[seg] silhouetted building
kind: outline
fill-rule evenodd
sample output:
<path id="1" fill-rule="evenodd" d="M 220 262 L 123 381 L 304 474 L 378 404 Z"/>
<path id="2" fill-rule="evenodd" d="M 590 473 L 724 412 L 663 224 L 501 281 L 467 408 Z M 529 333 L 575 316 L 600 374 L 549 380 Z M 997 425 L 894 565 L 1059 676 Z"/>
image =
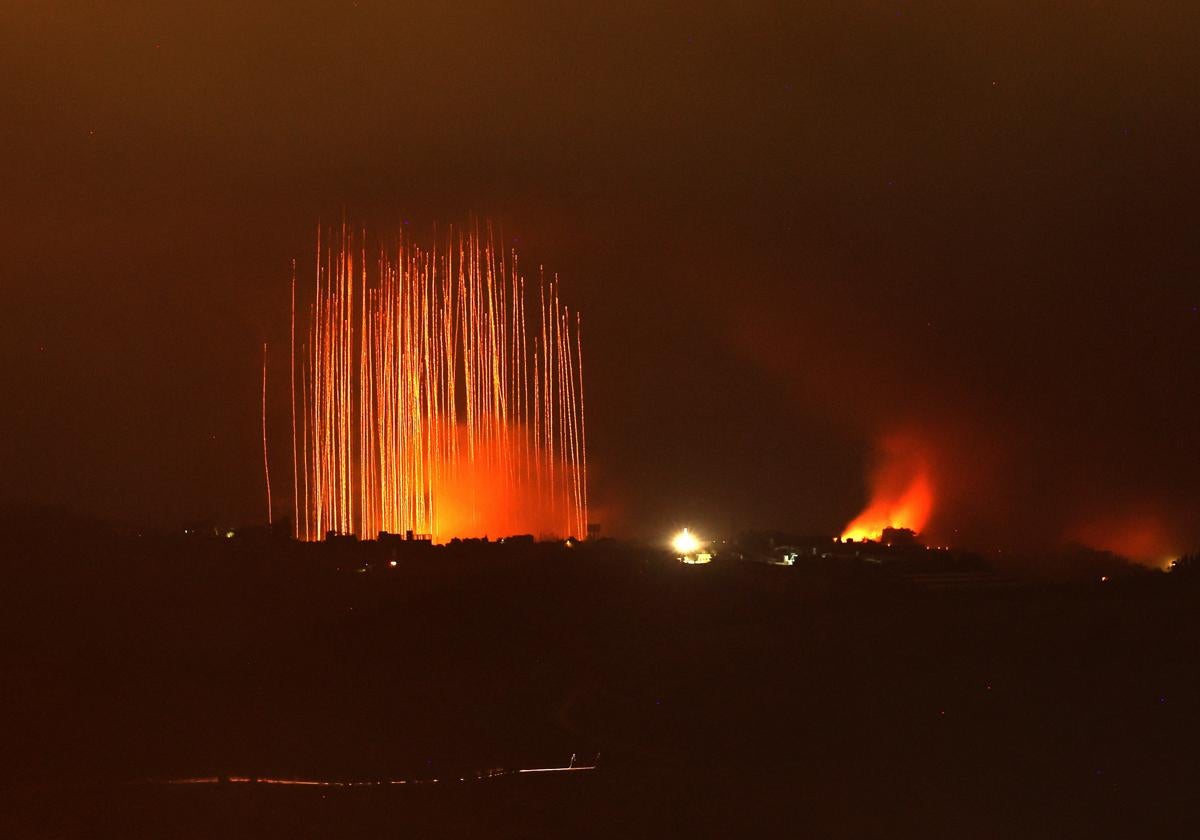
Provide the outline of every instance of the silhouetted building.
<path id="1" fill-rule="evenodd" d="M 423 533 L 416 533 L 409 528 L 403 535 L 384 531 L 380 531 L 377 538 L 379 542 L 389 544 L 401 542 L 410 543 L 432 543 L 432 534 Z"/>
<path id="2" fill-rule="evenodd" d="M 906 528 L 897 528 L 889 527 L 883 529 L 881 535 L 879 542 L 884 545 L 899 548 L 919 546 L 918 536 L 912 529 Z"/>

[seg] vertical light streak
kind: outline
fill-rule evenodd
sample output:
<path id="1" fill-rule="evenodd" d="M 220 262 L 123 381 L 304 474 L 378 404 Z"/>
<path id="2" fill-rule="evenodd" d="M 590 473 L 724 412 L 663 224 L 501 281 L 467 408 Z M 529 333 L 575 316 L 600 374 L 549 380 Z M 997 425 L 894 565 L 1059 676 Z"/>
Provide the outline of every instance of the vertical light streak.
<path id="1" fill-rule="evenodd" d="M 289 373 L 290 383 L 290 396 L 289 409 L 291 414 L 293 486 L 293 496 L 292 521 L 293 536 L 298 538 L 300 533 L 299 476 L 297 454 L 296 389 L 295 380 L 295 303 L 296 281 L 296 264 L 294 259 L 292 263 L 291 296 Z"/>
<path id="2" fill-rule="evenodd" d="M 268 525 L 273 524 L 273 515 L 267 441 L 267 357 L 268 345 L 264 342 L 263 347 L 262 380 L 262 426 L 263 460 L 266 490 L 267 510 L 267 519 Z"/>
<path id="3" fill-rule="evenodd" d="M 580 475 L 579 486 L 581 494 L 581 512 L 583 527 L 581 538 L 587 539 L 588 513 L 588 490 L 586 433 L 583 367 L 582 340 L 582 329 L 581 316 L 576 312 L 576 353 L 578 388 L 578 397 L 576 405 L 578 412 L 580 456 Z"/>

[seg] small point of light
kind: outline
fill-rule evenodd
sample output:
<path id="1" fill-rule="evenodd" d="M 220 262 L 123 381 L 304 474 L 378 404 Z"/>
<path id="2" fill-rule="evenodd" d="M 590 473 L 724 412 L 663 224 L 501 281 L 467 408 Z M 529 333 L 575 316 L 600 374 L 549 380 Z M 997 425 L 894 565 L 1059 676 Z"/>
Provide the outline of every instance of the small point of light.
<path id="1" fill-rule="evenodd" d="M 397 566 L 397 562 L 396 560 L 393 560 L 389 561 L 389 566 L 391 567 L 395 567 Z"/>

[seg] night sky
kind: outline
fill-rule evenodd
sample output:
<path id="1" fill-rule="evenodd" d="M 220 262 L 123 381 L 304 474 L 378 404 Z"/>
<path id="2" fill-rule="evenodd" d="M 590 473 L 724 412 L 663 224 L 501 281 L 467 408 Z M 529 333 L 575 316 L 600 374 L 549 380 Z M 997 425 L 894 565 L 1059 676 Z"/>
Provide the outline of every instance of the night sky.
<path id="1" fill-rule="evenodd" d="M 561 275 L 565 301 L 583 313 L 592 494 L 605 532 L 656 537 L 683 523 L 710 532 L 762 526 L 835 534 L 862 508 L 883 441 L 903 439 L 929 462 L 937 494 L 930 536 L 982 548 L 1047 546 L 1071 539 L 1154 558 L 1200 546 L 1200 50 L 1200 14 L 1193 3 L 834 2 L 630 4 L 328 3 L 5 4 L 0 13 L 3 305 L 0 309 L 0 499 L 59 505 L 112 520 L 166 527 L 204 518 L 243 523 L 264 518 L 258 405 L 261 343 L 280 349 L 271 368 L 278 481 L 287 484 L 286 355 L 290 260 L 310 257 L 317 223 L 351 219 L 383 234 L 403 227 L 419 240 L 471 218 L 493 219 L 526 264 Z"/>

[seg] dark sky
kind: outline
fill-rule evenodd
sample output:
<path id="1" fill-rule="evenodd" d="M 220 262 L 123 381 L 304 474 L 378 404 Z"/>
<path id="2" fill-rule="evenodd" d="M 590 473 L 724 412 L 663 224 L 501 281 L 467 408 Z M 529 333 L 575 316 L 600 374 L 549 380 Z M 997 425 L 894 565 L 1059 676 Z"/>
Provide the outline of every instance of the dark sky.
<path id="1" fill-rule="evenodd" d="M 709 531 L 755 525 L 835 532 L 861 509 L 880 440 L 902 434 L 925 450 L 938 492 L 930 534 L 979 545 L 1045 544 L 1073 537 L 1119 547 L 1128 532 L 1156 532 L 1152 552 L 1200 545 L 1200 93 L 1200 15 L 1194 3 L 838 2 L 625 4 L 327 3 L 6 3 L 0 11 L 3 303 L 0 313 L 0 498 L 56 503 L 113 519 L 167 525 L 202 516 L 238 522 L 262 517 L 257 368 L 263 340 L 285 347 L 290 259 L 309 255 L 316 223 L 348 216 L 381 231 L 491 217 L 519 242 L 523 262 L 559 272 L 567 301 L 584 312 L 593 493 L 609 531 L 654 535 L 686 522 Z M 287 423 L 281 413 L 271 432 L 283 447 Z"/>

